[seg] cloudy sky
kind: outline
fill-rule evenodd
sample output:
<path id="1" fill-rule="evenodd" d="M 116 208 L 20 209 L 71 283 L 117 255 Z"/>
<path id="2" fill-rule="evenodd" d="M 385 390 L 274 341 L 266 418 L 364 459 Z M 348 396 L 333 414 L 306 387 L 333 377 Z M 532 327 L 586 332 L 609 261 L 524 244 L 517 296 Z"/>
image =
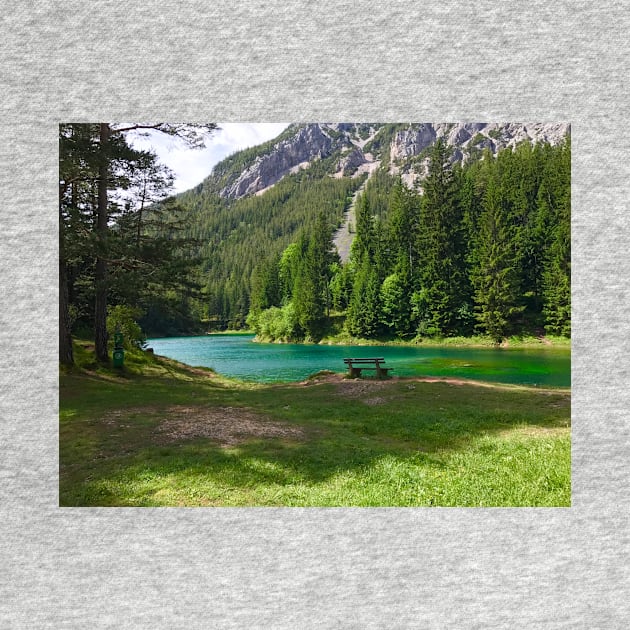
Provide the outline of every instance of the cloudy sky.
<path id="1" fill-rule="evenodd" d="M 175 185 L 174 192 L 178 193 L 196 186 L 208 176 L 214 165 L 235 151 L 260 144 L 275 137 L 288 126 L 288 123 L 218 123 L 220 129 L 212 134 L 206 141 L 206 149 L 188 149 L 182 141 L 157 133 L 144 137 L 129 137 L 135 147 L 145 149 L 152 148 L 158 155 L 159 159 L 175 173 Z"/>

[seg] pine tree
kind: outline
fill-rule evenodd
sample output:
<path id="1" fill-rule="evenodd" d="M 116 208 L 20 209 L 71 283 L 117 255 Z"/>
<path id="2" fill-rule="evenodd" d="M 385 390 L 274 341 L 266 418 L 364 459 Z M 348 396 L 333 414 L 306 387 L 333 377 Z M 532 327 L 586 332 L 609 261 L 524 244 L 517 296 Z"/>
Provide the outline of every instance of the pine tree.
<path id="1" fill-rule="evenodd" d="M 508 149 L 500 151 L 495 159 L 498 182 L 501 192 L 503 207 L 511 227 L 514 244 L 514 265 L 518 276 L 519 294 L 519 304 L 523 306 L 522 327 L 535 328 L 539 325 L 541 305 L 540 293 L 542 269 L 540 263 L 541 244 L 536 228 L 536 200 L 539 182 L 539 175 L 542 165 L 539 152 L 534 150 L 529 142 L 522 142 L 513 150 Z"/>
<path id="2" fill-rule="evenodd" d="M 417 194 L 406 187 L 399 177 L 390 197 L 390 228 L 392 248 L 396 264 L 401 268 L 407 270 L 410 280 L 418 270 L 418 254 L 417 250 L 419 221 L 419 199 Z"/>
<path id="3" fill-rule="evenodd" d="M 346 329 L 354 336 L 366 338 L 376 337 L 380 331 L 381 313 L 380 284 L 377 270 L 366 256 L 357 271 L 346 322 Z"/>
<path id="4" fill-rule="evenodd" d="M 375 247 L 376 243 L 375 233 L 374 220 L 366 195 L 362 193 L 357 201 L 356 206 L 356 235 L 351 248 L 351 257 L 355 262 L 360 263 L 366 258 L 374 260 Z"/>
<path id="5" fill-rule="evenodd" d="M 353 278 L 352 270 L 350 264 L 344 264 L 334 263 L 331 267 L 331 279 L 329 284 L 330 288 L 331 304 L 331 308 L 338 312 L 343 312 L 348 308 L 352 294 Z"/>
<path id="6" fill-rule="evenodd" d="M 120 126 L 102 123 L 98 124 L 60 124 L 60 265 L 62 296 L 60 302 L 60 360 L 69 363 L 72 359 L 68 346 L 70 320 L 68 313 L 73 283 L 69 279 L 67 257 L 73 243 L 82 241 L 86 246 L 77 257 L 85 269 L 91 267 L 92 275 L 88 292 L 93 298 L 93 325 L 96 357 L 100 361 L 107 362 L 107 309 L 112 287 L 112 267 L 131 268 L 140 258 L 138 254 L 141 244 L 151 168 L 156 174 L 154 154 L 133 150 L 125 138 L 126 132 L 142 129 L 150 129 L 185 138 L 192 146 L 202 146 L 199 126 L 165 124 Z M 126 216 L 116 198 L 117 190 L 131 190 L 137 172 L 145 175 L 144 197 L 139 210 L 133 213 L 136 221 L 132 240 L 122 238 L 132 216 Z M 216 125 L 206 125 L 206 131 L 214 129 Z M 78 216 L 81 230 L 76 230 Z M 130 245 L 135 245 L 135 252 L 131 250 Z"/>
<path id="7" fill-rule="evenodd" d="M 552 170 L 554 177 L 548 172 L 544 187 L 542 184 L 539 199 L 541 207 L 548 211 L 553 207 L 554 209 L 550 232 L 550 244 L 545 254 L 543 278 L 543 288 L 545 327 L 546 332 L 559 335 L 570 336 L 571 332 L 571 225 L 570 210 L 571 200 L 570 177 L 571 157 L 570 138 L 555 152 L 555 166 Z"/>
<path id="8" fill-rule="evenodd" d="M 559 227 L 557 237 L 550 251 L 550 260 L 544 273 L 544 282 L 545 302 L 543 311 L 545 318 L 545 329 L 546 333 L 571 337 L 571 289 L 570 266 L 570 240 L 560 233 L 567 230 Z"/>
<path id="9" fill-rule="evenodd" d="M 479 222 L 479 232 L 477 244 L 477 256 L 478 266 L 472 271 L 472 278 L 475 289 L 475 299 L 477 307 L 477 318 L 483 328 L 496 342 L 500 342 L 509 332 L 516 314 L 521 313 L 524 307 L 519 304 L 519 289 L 518 276 L 515 266 L 515 252 L 516 248 L 512 226 L 505 210 L 495 173 L 489 181 L 485 196 L 483 209 Z"/>
<path id="10" fill-rule="evenodd" d="M 464 251 L 462 241 L 462 223 L 461 210 L 457 202 L 455 184 L 452 170 L 448 160 L 448 150 L 441 137 L 435 144 L 431 153 L 428 174 L 423 184 L 424 191 L 420 224 L 419 244 L 421 265 L 420 274 L 420 285 L 428 306 L 426 313 L 428 320 L 421 324 L 440 334 L 451 335 L 458 332 L 457 312 L 467 300 Z"/>
<path id="11" fill-rule="evenodd" d="M 306 252 L 301 261 L 297 277 L 293 299 L 297 321 L 307 336 L 315 340 L 320 339 L 326 329 L 327 323 L 330 296 L 329 291 L 330 270 L 332 262 L 332 232 L 326 220 L 324 214 L 320 214 L 314 229 L 309 238 Z"/>
<path id="12" fill-rule="evenodd" d="M 79 309 L 70 301 L 73 290 L 73 270 L 82 260 L 89 247 L 88 240 L 91 229 L 91 205 L 94 194 L 93 183 L 96 179 L 97 168 L 93 150 L 93 128 L 87 125 L 67 125 L 60 125 L 59 134 L 59 262 L 60 284 L 59 317 L 60 322 L 59 337 L 59 361 L 65 365 L 72 365 L 74 361 L 71 330 L 73 322 L 71 308 L 77 316 Z"/>
<path id="13" fill-rule="evenodd" d="M 420 198 L 416 191 L 409 189 L 399 177 L 390 195 L 389 230 L 389 246 L 385 259 L 390 262 L 390 266 L 384 265 L 389 273 L 384 279 L 381 288 L 383 326 L 392 334 L 404 336 L 412 332 L 411 316 L 412 312 L 411 297 L 416 287 L 420 271 L 418 240 L 420 216 Z"/>
<path id="14" fill-rule="evenodd" d="M 288 245 L 281 255 L 279 262 L 279 278 L 281 297 L 281 302 L 283 305 L 291 301 L 295 291 L 295 285 L 299 271 L 301 259 L 305 256 L 308 243 L 305 234 L 302 232 L 298 237 L 297 241 Z"/>
<path id="15" fill-rule="evenodd" d="M 381 286 L 381 311 L 383 324 L 390 333 L 400 336 L 405 336 L 411 332 L 411 300 L 409 270 L 403 261 L 395 272 L 386 277 Z"/>
<path id="16" fill-rule="evenodd" d="M 250 312 L 257 313 L 273 306 L 279 307 L 282 303 L 282 294 L 279 269 L 280 258 L 277 256 L 264 260 L 258 265 L 254 271 L 251 283 Z"/>
<path id="17" fill-rule="evenodd" d="M 375 221 L 366 194 L 359 198 L 356 211 L 357 221 L 357 231 L 351 252 L 351 263 L 354 276 L 354 281 L 346 318 L 346 329 L 354 336 L 369 338 L 377 336 L 381 331 L 381 323 L 382 319 L 380 290 L 387 263 L 387 242 L 381 221 Z"/>

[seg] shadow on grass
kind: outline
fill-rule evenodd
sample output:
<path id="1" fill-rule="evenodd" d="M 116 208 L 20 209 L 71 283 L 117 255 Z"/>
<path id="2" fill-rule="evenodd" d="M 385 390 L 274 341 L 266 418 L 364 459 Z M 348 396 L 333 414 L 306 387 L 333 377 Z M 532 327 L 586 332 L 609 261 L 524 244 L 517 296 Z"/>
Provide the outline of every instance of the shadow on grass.
<path id="1" fill-rule="evenodd" d="M 326 383 L 307 386 L 272 386 L 247 389 L 226 389 L 211 380 L 179 383 L 171 377 L 152 379 L 150 395 L 154 406 L 133 410 L 133 392 L 123 384 L 104 383 L 116 390 L 122 421 L 113 423 L 104 416 L 83 421 L 81 431 L 71 418 L 60 434 L 62 468 L 60 489 L 61 505 L 82 505 L 225 504 L 238 494 L 237 504 L 274 503 L 274 496 L 293 488 L 297 503 L 302 489 L 336 482 L 345 475 L 370 475 L 370 471 L 384 461 L 410 462 L 438 470 L 444 467 L 445 455 L 467 451 L 479 439 L 526 427 L 531 435 L 568 427 L 570 419 L 570 402 L 568 394 L 409 381 L 351 385 Z M 164 443 L 155 431 L 164 416 L 164 405 L 195 403 L 202 409 L 231 404 L 236 418 L 241 407 L 273 421 L 304 429 L 303 438 L 289 440 L 277 438 L 258 439 L 252 436 L 228 447 L 208 438 Z M 108 395 L 99 383 L 99 396 Z M 147 391 L 145 386 L 141 399 L 146 403 Z"/>

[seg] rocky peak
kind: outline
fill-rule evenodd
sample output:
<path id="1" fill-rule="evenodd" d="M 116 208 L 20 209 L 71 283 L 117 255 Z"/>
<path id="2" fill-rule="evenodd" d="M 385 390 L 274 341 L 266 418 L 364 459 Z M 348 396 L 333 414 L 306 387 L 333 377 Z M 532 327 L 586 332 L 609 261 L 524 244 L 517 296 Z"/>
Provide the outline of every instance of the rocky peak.
<path id="1" fill-rule="evenodd" d="M 336 153 L 340 154 L 335 177 L 352 174 L 373 164 L 371 157 L 363 154 L 362 147 L 377 134 L 382 125 L 362 123 L 314 123 L 308 124 L 294 125 L 283 132 L 278 141 L 263 145 L 260 151 L 238 171 L 223 163 L 217 166 L 209 179 L 209 186 L 224 198 L 235 199 L 254 194 L 260 194 L 287 175 L 309 166 L 312 162 L 329 157 Z"/>
<path id="2" fill-rule="evenodd" d="M 569 123 L 509 123 L 505 124 L 495 123 L 440 123 L 438 124 L 410 124 L 408 128 L 395 134 L 390 147 L 390 154 L 392 161 L 417 156 L 439 138 L 445 138 L 446 144 L 459 150 L 464 157 L 472 146 L 481 146 L 489 148 L 495 153 L 499 150 L 508 147 L 513 147 L 520 142 L 527 141 L 534 143 L 540 142 L 559 143 L 570 131 Z"/>
<path id="3" fill-rule="evenodd" d="M 411 185 L 418 176 L 422 177 L 426 171 L 429 149 L 438 138 L 444 138 L 447 145 L 452 148 L 451 161 L 466 161 L 487 148 L 493 153 L 524 141 L 558 143 L 570 132 L 569 123 L 410 123 L 405 126 L 362 123 L 316 123 L 291 126 L 279 137 L 277 142 L 266 143 L 239 168 L 217 168 L 218 174 L 210 177 L 212 187 L 221 197 L 234 199 L 262 192 L 287 175 L 309 167 L 313 162 L 336 154 L 340 157 L 331 167 L 331 174 L 338 178 L 370 170 L 381 161 L 383 148 L 389 147 L 390 172 L 401 174 L 404 180 Z M 374 147 L 381 147 L 373 156 Z"/>
<path id="4" fill-rule="evenodd" d="M 298 128 L 295 134 L 274 144 L 269 151 L 256 157 L 253 162 L 240 173 L 234 173 L 231 181 L 220 190 L 219 195 L 226 198 L 238 198 L 255 193 L 274 184 L 296 167 L 304 163 L 327 156 L 331 153 L 335 142 L 321 124 L 310 124 Z"/>
<path id="5" fill-rule="evenodd" d="M 434 143 L 436 139 L 436 132 L 432 125 L 428 124 L 419 124 L 415 125 L 410 125 L 407 129 L 397 132 L 392 141 L 390 148 L 390 159 L 394 161 L 403 159 L 420 154 L 425 149 Z"/>
<path id="6" fill-rule="evenodd" d="M 488 149 L 494 154 L 505 148 L 513 148 L 518 144 L 525 141 L 533 143 L 547 142 L 553 145 L 560 143 L 570 131 L 570 125 L 566 123 L 440 123 L 436 124 L 410 124 L 407 129 L 399 131 L 394 135 L 390 144 L 390 172 L 402 175 L 405 182 L 410 186 L 419 175 L 421 180 L 426 173 L 429 159 L 427 150 L 437 139 L 442 138 L 451 149 L 451 162 L 466 162 L 474 155 Z"/>

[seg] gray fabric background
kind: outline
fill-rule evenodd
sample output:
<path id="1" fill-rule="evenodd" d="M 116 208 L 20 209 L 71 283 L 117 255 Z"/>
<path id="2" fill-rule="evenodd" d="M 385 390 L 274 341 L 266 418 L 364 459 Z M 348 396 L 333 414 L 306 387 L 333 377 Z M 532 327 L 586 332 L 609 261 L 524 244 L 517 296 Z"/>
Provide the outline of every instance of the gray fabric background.
<path id="1" fill-rule="evenodd" d="M 38 3 L 6 2 L 0 20 L 1 93 L 0 158 L 1 201 L 0 428 L 0 628 L 625 628 L 629 626 L 628 360 L 629 262 L 628 252 L 630 16 L 628 2 L 359 2 L 336 1 L 304 2 L 88 2 L 44 0 Z M 573 508 L 556 509 L 58 509 L 57 244 L 56 194 L 58 122 L 100 120 L 234 121 L 571 121 L 573 126 Z"/>

